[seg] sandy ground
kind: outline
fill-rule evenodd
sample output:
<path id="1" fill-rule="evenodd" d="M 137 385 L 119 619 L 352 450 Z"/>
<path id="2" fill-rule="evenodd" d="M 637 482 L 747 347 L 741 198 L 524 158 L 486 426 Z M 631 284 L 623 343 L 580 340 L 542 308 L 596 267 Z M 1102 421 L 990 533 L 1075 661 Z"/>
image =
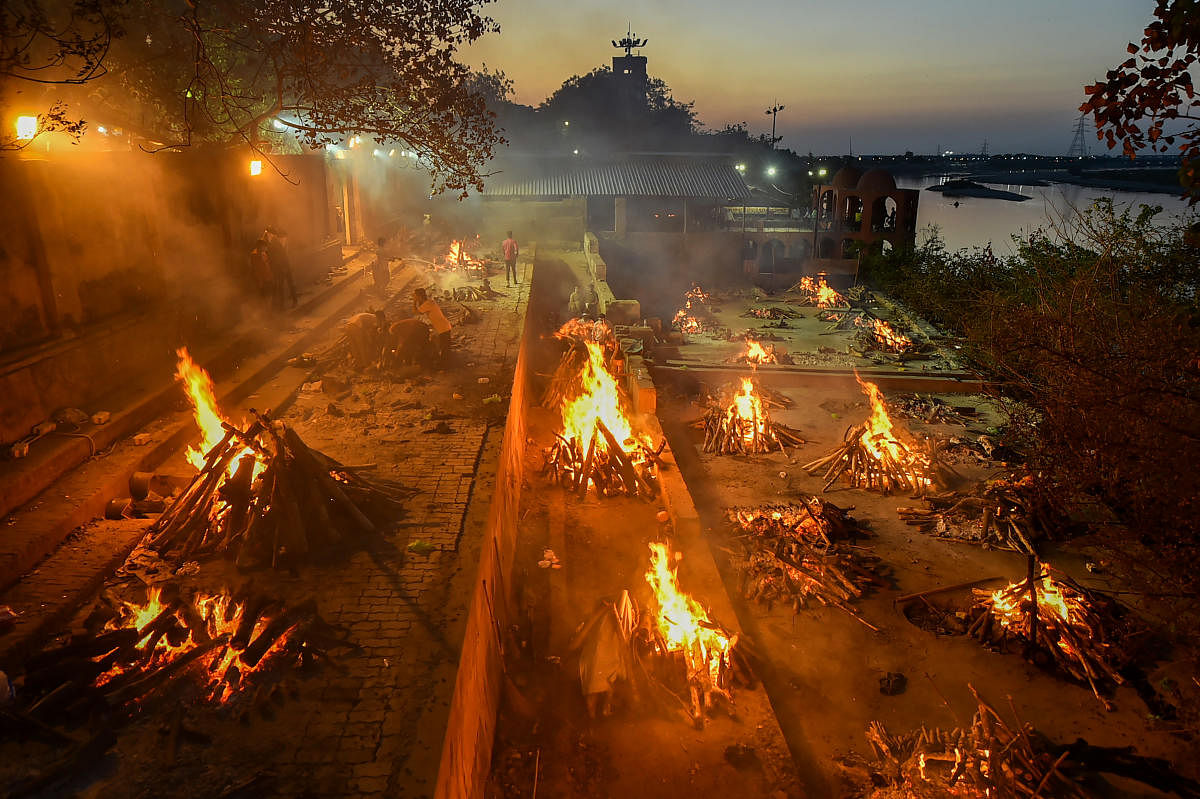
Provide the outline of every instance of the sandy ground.
<path id="1" fill-rule="evenodd" d="M 922 725 L 953 727 L 969 719 L 974 707 L 967 684 L 998 707 L 1012 708 L 1055 741 L 1070 742 L 1079 736 L 1098 746 L 1135 746 L 1141 754 L 1170 758 L 1187 775 L 1195 777 L 1196 743 L 1165 731 L 1131 687 L 1117 689 L 1114 712 L 1106 713 L 1087 686 L 1064 681 L 1035 668 L 1016 655 L 987 652 L 971 638 L 936 636 L 909 623 L 892 601 L 904 593 L 996 576 L 1008 581 L 1021 578 L 1027 565 L 1024 556 L 935 539 L 901 523 L 894 509 L 917 503 L 905 496 L 887 497 L 838 485 L 824 496 L 869 525 L 875 535 L 862 543 L 890 567 L 893 586 L 858 603 L 862 617 L 880 629 L 876 633 L 840 610 L 823 608 L 793 614 L 791 608 L 754 606 L 738 598 L 738 576 L 730 571 L 723 549 L 729 539 L 722 512 L 728 507 L 786 501 L 798 492 L 820 493 L 821 483 L 798 468 L 840 442 L 845 429 L 867 415 L 862 395 L 850 379 L 841 387 L 783 389 L 796 402 L 792 410 L 773 412 L 776 419 L 800 429 L 808 442 L 796 452 L 755 457 L 721 457 L 699 454 L 700 432 L 687 425 L 701 410 L 682 398 L 660 398 L 659 414 L 694 497 L 743 626 L 765 656 L 763 676 L 808 796 L 841 796 L 848 791 L 835 760 L 853 751 L 868 752 L 864 732 L 870 720 L 882 720 L 894 732 Z M 1047 559 L 1085 584 L 1095 586 L 1080 554 L 1058 552 Z M 908 689 L 898 696 L 883 696 L 878 681 L 885 672 L 904 673 Z M 931 598 L 937 604 L 966 606 L 970 592 L 964 590 Z M 1159 795 L 1126 784 L 1111 795 Z M 985 477 L 981 468 L 962 467 L 964 478 Z"/>

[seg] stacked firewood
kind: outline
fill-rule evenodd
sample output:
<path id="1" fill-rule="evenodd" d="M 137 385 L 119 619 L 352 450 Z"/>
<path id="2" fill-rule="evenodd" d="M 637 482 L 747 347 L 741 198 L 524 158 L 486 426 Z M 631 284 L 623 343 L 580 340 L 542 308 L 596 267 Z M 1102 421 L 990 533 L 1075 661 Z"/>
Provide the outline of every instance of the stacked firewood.
<path id="1" fill-rule="evenodd" d="M 924 727 L 898 735 L 890 734 L 882 722 L 871 722 L 866 734 L 874 755 L 866 781 L 874 785 L 866 795 L 872 797 L 904 796 L 919 799 L 960 795 L 1012 799 L 1035 797 L 1070 799 L 1086 799 L 1090 795 L 1076 778 L 1080 764 L 1070 761 L 1070 751 L 1053 745 L 1029 725 L 1018 720 L 1011 725 L 972 688 L 978 707 L 969 727 L 950 730 Z"/>
<path id="2" fill-rule="evenodd" d="M 738 546 L 735 563 L 741 574 L 741 590 L 746 598 L 771 606 L 778 602 L 790 603 L 797 613 L 811 602 L 840 609 L 872 630 L 877 629 L 858 614 L 851 603 L 864 595 L 873 587 L 886 585 L 880 558 L 846 546 L 843 541 L 864 534 L 845 511 L 816 497 L 804 496 L 795 505 L 729 509 L 726 516 L 734 525 L 735 541 Z"/>
<path id="3" fill-rule="evenodd" d="M 910 492 L 915 495 L 923 495 L 932 488 L 946 486 L 955 474 L 939 459 L 936 445 L 930 442 L 895 441 L 895 446 L 883 446 L 874 448 L 882 454 L 878 457 L 864 441 L 869 426 L 865 423 L 850 428 L 846 434 L 844 442 L 821 457 L 802 466 L 804 470 L 814 475 L 820 474 L 824 481 L 823 490 L 827 490 L 844 475 L 851 486 L 879 491 L 886 495 L 895 490 Z M 893 456 L 892 451 L 900 452 L 900 458 Z"/>
<path id="4" fill-rule="evenodd" d="M 1110 598 L 1085 588 L 1068 577 L 1031 557 L 1030 573 L 1022 580 L 996 591 L 973 589 L 975 603 L 968 612 L 968 634 L 990 646 L 1003 647 L 1016 642 L 1035 660 L 1047 657 L 1056 669 L 1089 687 L 1107 709 L 1110 705 L 1100 692 L 1125 682 L 1119 671 L 1128 663 L 1127 650 L 1117 641 L 1119 626 L 1119 605 Z"/>
<path id="5" fill-rule="evenodd" d="M 768 402 L 746 378 L 740 388 L 730 387 L 720 399 L 712 399 L 705 415 L 692 424 L 704 432 L 702 447 L 704 452 L 720 455 L 739 454 L 765 454 L 777 449 L 786 454 L 785 445 L 795 447 L 802 445 L 804 440 L 796 429 L 772 420 L 768 408 Z"/>
<path id="6" fill-rule="evenodd" d="M 357 648 L 318 615 L 313 600 L 289 607 L 264 595 L 248 594 L 225 597 L 182 595 L 176 584 L 168 584 L 167 590 L 153 594 L 147 602 L 136 606 L 109 599 L 98 603 L 82 628 L 64 641 L 27 659 L 16 679 L 20 686 L 18 705 L 4 712 L 34 727 L 55 727 L 81 722 L 99 713 L 127 716 L 146 701 L 187 677 L 198 684 L 211 702 L 226 703 L 241 692 L 264 681 L 250 675 L 267 668 L 274 673 L 328 656 L 329 649 Z"/>
<path id="7" fill-rule="evenodd" d="M 581 341 L 574 341 L 563 351 L 558 364 L 547 385 L 541 400 L 542 406 L 553 411 L 563 407 L 568 399 L 578 396 L 583 390 L 582 383 L 584 366 L 590 358 L 586 347 Z"/>
<path id="8" fill-rule="evenodd" d="M 741 314 L 742 317 L 769 320 L 779 320 L 801 318 L 805 317 L 802 313 L 794 309 L 783 306 L 767 306 L 748 309 Z"/>
<path id="9" fill-rule="evenodd" d="M 224 553 L 234 557 L 239 567 L 294 565 L 313 553 L 365 535 L 379 533 L 378 524 L 395 519 L 407 490 L 398 485 L 368 482 L 352 469 L 305 445 L 295 430 L 258 413 L 256 421 L 245 431 L 225 423 L 226 436 L 206 453 L 204 467 L 147 532 L 151 547 L 165 556 L 170 553 L 177 562 Z"/>
<path id="10" fill-rule="evenodd" d="M 590 484 L 594 486 L 599 497 L 623 495 L 652 498 L 658 495 L 657 466 L 666 442 L 665 437 L 657 449 L 653 449 L 638 439 L 630 439 L 628 452 L 601 420 L 597 419 L 591 439 L 585 448 L 575 436 L 569 439 L 558 433 L 550 447 L 543 452 L 544 462 L 542 473 L 550 482 L 585 495 Z"/>
<path id="11" fill-rule="evenodd" d="M 1064 508 L 1054 493 L 1042 487 L 1032 474 L 1013 473 L 980 484 L 967 496 L 953 492 L 925 497 L 927 508 L 898 507 L 901 519 L 925 533 L 938 537 L 995 548 L 1034 554 L 1040 541 L 1065 538 L 1072 531 L 1073 526 Z"/>

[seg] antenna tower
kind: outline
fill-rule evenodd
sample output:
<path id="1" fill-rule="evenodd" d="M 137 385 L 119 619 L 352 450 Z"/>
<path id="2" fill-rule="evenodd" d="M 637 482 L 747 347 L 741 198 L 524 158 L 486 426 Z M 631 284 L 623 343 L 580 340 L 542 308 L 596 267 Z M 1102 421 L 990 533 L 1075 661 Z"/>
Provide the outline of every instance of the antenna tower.
<path id="1" fill-rule="evenodd" d="M 1072 158 L 1084 158 L 1090 155 L 1090 149 L 1087 140 L 1087 135 L 1090 131 L 1091 127 L 1087 114 L 1081 114 L 1073 127 L 1073 138 L 1067 153 L 1067 157 Z"/>

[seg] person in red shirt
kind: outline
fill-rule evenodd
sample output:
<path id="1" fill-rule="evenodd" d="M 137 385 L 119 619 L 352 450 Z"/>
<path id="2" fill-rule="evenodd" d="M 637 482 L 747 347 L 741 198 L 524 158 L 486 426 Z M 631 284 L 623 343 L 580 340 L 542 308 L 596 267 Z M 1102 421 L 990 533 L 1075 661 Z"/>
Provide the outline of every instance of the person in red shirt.
<path id="1" fill-rule="evenodd" d="M 503 253 L 506 265 L 506 285 L 520 282 L 517 276 L 516 268 L 516 264 L 519 253 L 519 246 L 517 242 L 513 237 L 512 231 L 508 231 L 507 237 L 502 244 Z"/>

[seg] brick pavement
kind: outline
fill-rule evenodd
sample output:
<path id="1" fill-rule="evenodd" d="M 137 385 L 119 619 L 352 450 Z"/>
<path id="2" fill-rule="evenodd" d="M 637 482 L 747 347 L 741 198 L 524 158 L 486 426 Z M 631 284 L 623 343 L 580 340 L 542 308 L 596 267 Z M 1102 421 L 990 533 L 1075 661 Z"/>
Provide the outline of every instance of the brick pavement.
<path id="1" fill-rule="evenodd" d="M 234 723 L 236 710 L 185 703 L 188 725 L 212 737 L 212 742 L 187 753 L 169 770 L 173 788 L 164 792 L 160 732 L 170 702 L 154 707 L 120 733 L 115 770 L 95 786 L 95 796 L 212 796 L 259 772 L 269 778 L 271 796 L 430 796 L 433 792 L 465 619 L 494 471 L 507 403 L 482 403 L 489 394 L 507 395 L 522 333 L 529 286 L 524 283 L 499 300 L 470 304 L 481 315 L 477 323 L 456 329 L 456 367 L 427 382 L 356 379 L 351 397 L 333 402 L 324 394 L 303 393 L 284 417 L 308 443 L 347 463 L 376 462 L 378 476 L 417 488 L 396 528 L 384 536 L 383 544 L 335 562 L 307 567 L 296 574 L 260 572 L 248 578 L 260 589 L 293 603 L 312 596 L 326 621 L 344 626 L 361 651 L 305 677 L 285 677 L 288 698 L 282 707 L 242 725 Z M 243 580 L 220 562 L 205 566 L 197 581 L 220 584 L 224 572 L 231 583 Z M 417 540 L 431 544 L 431 552 L 410 552 L 406 545 Z M 450 433 L 430 432 L 440 421 L 450 428 Z"/>

